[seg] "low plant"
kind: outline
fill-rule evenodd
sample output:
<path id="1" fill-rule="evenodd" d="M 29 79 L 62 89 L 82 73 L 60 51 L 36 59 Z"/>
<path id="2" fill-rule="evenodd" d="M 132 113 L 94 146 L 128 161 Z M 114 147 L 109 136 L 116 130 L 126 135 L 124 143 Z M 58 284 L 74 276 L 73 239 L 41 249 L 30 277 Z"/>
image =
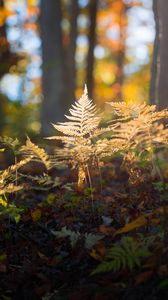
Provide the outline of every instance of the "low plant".
<path id="1" fill-rule="evenodd" d="M 112 111 L 112 118 L 108 125 L 104 128 L 100 128 L 101 117 L 97 113 L 96 107 L 93 104 L 92 100 L 89 100 L 86 87 L 81 98 L 77 101 L 75 103 L 69 111 L 71 115 L 66 115 L 68 121 L 63 123 L 53 124 L 54 128 L 63 134 L 62 136 L 55 136 L 47 138 L 62 141 L 64 145 L 63 149 L 57 149 L 57 157 L 63 162 L 70 163 L 73 168 L 77 168 L 78 178 L 78 186 L 80 186 L 86 178 L 88 178 L 91 186 L 91 181 L 89 169 L 96 162 L 112 156 L 118 152 L 123 155 L 123 163 L 130 176 L 130 181 L 134 182 L 141 177 L 142 181 L 143 181 L 140 170 L 145 168 L 149 173 L 151 170 L 151 164 L 154 168 L 154 153 L 156 149 L 164 147 L 168 142 L 168 129 L 160 122 L 164 119 L 168 117 L 168 110 L 156 111 L 156 106 L 150 106 L 146 104 L 134 105 L 121 102 L 117 103 L 115 102 L 109 103 Z"/>
<path id="2" fill-rule="evenodd" d="M 131 270 L 136 267 L 140 267 L 143 260 L 151 255 L 151 253 L 149 249 L 150 245 L 153 243 L 154 239 L 153 237 L 148 238 L 144 238 L 144 237 L 138 240 L 128 236 L 124 236 L 126 237 L 123 237 L 120 243 L 113 246 L 108 250 L 106 255 L 105 258 L 92 273 L 92 275 L 99 273 L 112 271 L 114 272 L 127 268 Z"/>
<path id="3" fill-rule="evenodd" d="M 23 209 L 19 208 L 9 199 L 8 194 L 13 194 L 19 191 L 23 188 L 23 185 L 19 185 L 17 184 L 18 174 L 15 172 L 17 171 L 31 160 L 31 155 L 30 157 L 23 159 L 19 162 L 11 166 L 5 170 L 0 172 L 0 215 L 7 215 L 12 218 L 17 222 L 15 223 L 19 222 L 21 216 L 21 212 L 23 212 Z"/>
<path id="4" fill-rule="evenodd" d="M 71 247 L 74 248 L 78 241 L 83 239 L 84 241 L 84 246 L 87 250 L 91 250 L 96 244 L 99 241 L 104 238 L 104 235 L 88 233 L 85 233 L 83 234 L 78 231 L 73 231 L 69 229 L 66 228 L 66 225 L 65 227 L 61 227 L 63 228 L 59 231 L 53 231 L 52 229 L 52 234 L 58 238 L 68 238 L 70 241 Z"/>

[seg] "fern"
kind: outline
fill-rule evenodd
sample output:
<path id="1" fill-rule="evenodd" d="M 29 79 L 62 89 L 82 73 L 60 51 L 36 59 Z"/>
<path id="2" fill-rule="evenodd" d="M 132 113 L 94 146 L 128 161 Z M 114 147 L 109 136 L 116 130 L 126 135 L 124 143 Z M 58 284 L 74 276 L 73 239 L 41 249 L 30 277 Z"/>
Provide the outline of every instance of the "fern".
<path id="1" fill-rule="evenodd" d="M 23 151 L 25 155 L 30 156 L 32 157 L 34 161 L 41 161 L 43 163 L 47 170 L 50 169 L 51 165 L 49 158 L 49 157 L 45 151 L 45 150 L 39 147 L 33 143 L 32 144 L 31 140 L 27 137 L 26 145 L 22 147 L 22 151 Z"/>
<path id="2" fill-rule="evenodd" d="M 17 170 L 26 164 L 30 161 L 32 157 L 31 156 L 28 158 L 26 158 L 22 160 L 16 164 L 15 164 L 11 166 L 7 169 L 3 171 L 0 171 L 0 195 L 3 195 L 7 193 L 12 193 L 17 191 L 23 188 L 21 187 L 23 186 L 19 186 L 12 184 L 14 183 L 9 182 L 14 172 L 15 174 Z"/>
<path id="3" fill-rule="evenodd" d="M 62 184 L 61 183 L 60 177 L 57 177 L 53 178 L 47 174 L 43 173 L 43 175 L 39 176 L 33 176 L 19 173 L 20 176 L 24 178 L 26 178 L 32 181 L 33 185 L 32 184 L 32 189 L 39 190 L 48 190 L 52 188 L 58 187 Z"/>
<path id="4" fill-rule="evenodd" d="M 30 162 L 30 161 L 32 158 L 32 156 L 29 157 L 24 159 L 19 162 L 18 163 L 11 166 L 7 169 L 3 171 L 0 171 L 0 183 L 3 184 L 11 175 L 13 173 L 20 168 L 29 162 Z"/>
<path id="5" fill-rule="evenodd" d="M 89 177 L 89 166 L 100 160 L 113 155 L 117 152 L 121 153 L 123 155 L 125 165 L 132 177 L 134 176 L 133 167 L 135 162 L 135 166 L 139 160 L 146 155 L 147 161 L 152 161 L 154 149 L 164 146 L 168 141 L 168 130 L 159 122 L 168 117 L 168 110 L 165 110 L 157 112 L 155 106 L 150 106 L 146 104 L 135 105 L 122 102 L 118 103 L 110 103 L 113 113 L 113 119 L 107 128 L 99 128 L 100 118 L 100 114 L 98 117 L 96 107 L 88 98 L 86 86 L 82 97 L 77 101 L 75 103 L 69 111 L 71 115 L 66 115 L 67 121 L 63 123 L 53 124 L 54 128 L 58 131 L 62 133 L 62 136 L 55 136 L 47 138 L 63 141 L 64 149 L 57 149 L 56 157 L 58 163 L 59 159 L 63 163 L 71 164 L 72 168 L 77 168 L 78 176 L 78 185 L 81 185 L 86 178 Z"/>
<path id="6" fill-rule="evenodd" d="M 65 115 L 68 120 L 70 120 L 70 121 L 62 123 L 58 123 L 58 125 L 53 124 L 54 128 L 63 133 L 66 137 L 52 137 L 50 139 L 60 139 L 64 142 L 71 141 L 71 136 L 74 142 L 74 138 L 83 137 L 84 137 L 88 134 L 91 135 L 92 133 L 98 126 L 100 119 L 96 114 L 96 108 L 94 104 L 93 106 L 92 100 L 89 100 L 88 97 L 86 85 L 84 91 L 84 92 L 81 98 L 77 101 L 75 103 L 69 111 L 71 115 Z M 70 137 L 69 140 L 67 137 Z"/>
<path id="7" fill-rule="evenodd" d="M 84 239 L 84 247 L 88 250 L 92 249 L 96 244 L 99 241 L 104 238 L 104 235 L 97 235 L 90 233 L 81 234 L 80 232 L 73 231 L 69 229 L 66 228 L 66 225 L 65 227 L 61 227 L 63 228 L 59 231 L 52 231 L 52 234 L 58 238 L 69 238 L 70 242 L 72 248 L 76 245 L 79 240 L 80 239 Z"/>
<path id="8" fill-rule="evenodd" d="M 62 162 L 66 162 L 71 164 L 73 168 L 78 167 L 78 186 L 86 179 L 86 175 L 88 168 L 88 164 L 93 164 L 96 158 L 95 144 L 93 142 L 92 136 L 97 129 L 101 118 L 97 115 L 97 111 L 95 106 L 92 102 L 92 100 L 89 100 L 86 85 L 84 91 L 84 92 L 80 99 L 77 101 L 75 103 L 69 111 L 71 115 L 65 115 L 68 121 L 63 123 L 53 124 L 54 128 L 59 131 L 64 135 L 62 136 L 55 136 L 47 138 L 49 139 L 61 140 L 64 144 L 64 149 L 57 149 L 56 157 L 62 161 Z"/>
<path id="9" fill-rule="evenodd" d="M 96 107 L 90 99 L 89 101 L 86 85 L 84 91 L 84 92 L 80 99 L 77 101 L 75 103 L 69 111 L 71 115 L 66 115 L 66 117 L 69 121 L 63 123 L 53 124 L 54 128 L 59 131 L 64 135 L 58 136 L 49 137 L 48 139 L 53 139 L 62 141 L 64 145 L 64 149 L 57 149 L 56 156 L 58 160 L 60 159 L 62 163 L 67 163 L 71 164 L 73 168 L 77 168 L 78 172 L 78 186 L 80 186 L 87 177 L 90 178 L 89 170 L 89 166 L 95 163 L 99 163 L 99 159 L 103 158 L 116 152 L 122 149 L 124 145 L 123 140 L 114 140 L 112 141 L 105 138 L 103 134 L 111 131 L 115 129 L 117 125 L 105 128 L 99 128 L 99 125 L 101 118 L 97 113 Z"/>
<path id="10" fill-rule="evenodd" d="M 99 273 L 113 271 L 115 272 L 120 270 L 121 269 L 129 268 L 131 270 L 136 267 L 140 267 L 142 260 L 150 255 L 149 247 L 152 243 L 154 239 L 145 239 L 141 238 L 139 241 L 134 239 L 131 237 L 124 237 L 121 241 L 121 245 L 114 245 L 108 252 L 106 256 L 104 261 L 100 264 L 98 266 L 92 273 L 92 275 Z"/>
<path id="11" fill-rule="evenodd" d="M 120 103 L 109 103 L 112 107 L 115 114 L 119 117 L 122 122 L 115 121 L 118 122 L 118 126 L 114 131 L 114 134 L 112 135 L 112 139 L 122 139 L 125 144 L 132 148 L 133 147 L 135 148 L 140 147 L 147 150 L 147 147 L 153 145 L 157 146 L 157 143 L 165 143 L 167 139 L 167 129 L 164 128 L 163 125 L 159 125 L 157 122 L 165 118 L 168 118 L 168 110 L 156 111 L 156 106 L 150 106 L 146 104 L 136 105 L 138 106 L 127 104 L 122 102 Z M 160 136 L 161 131 L 162 135 Z"/>
<path id="12" fill-rule="evenodd" d="M 111 106 L 113 114 L 121 121 L 127 120 L 126 121 L 133 119 L 139 118 L 143 119 L 143 123 L 146 119 L 147 122 L 152 123 L 160 119 L 167 117 L 167 110 L 163 110 L 158 112 L 156 112 L 156 106 L 154 105 L 147 105 L 146 103 L 140 104 L 135 104 L 123 102 L 109 102 L 108 104 Z M 150 119 L 149 117 L 150 115 Z"/>
<path id="13" fill-rule="evenodd" d="M 158 147 L 159 149 L 165 146 L 168 142 L 168 129 L 160 122 L 168 118 L 168 110 L 156 111 L 156 106 L 150 106 L 146 104 L 135 105 L 131 104 L 127 104 L 123 102 L 117 103 L 110 103 L 115 118 L 109 126 L 113 129 L 111 136 L 102 150 L 102 157 L 105 153 L 108 157 L 114 152 L 115 146 L 119 146 L 120 150 L 118 151 L 122 152 L 124 159 L 123 163 L 129 174 L 131 183 L 138 183 L 142 182 L 149 177 L 149 173 L 153 167 L 155 169 L 154 158 L 154 153 Z M 141 169 L 140 164 L 142 167 L 142 160 L 144 165 L 146 165 L 146 169 L 143 170 L 144 176 L 139 175 L 142 172 L 138 169 Z M 117 126 L 114 129 L 114 121 Z"/>

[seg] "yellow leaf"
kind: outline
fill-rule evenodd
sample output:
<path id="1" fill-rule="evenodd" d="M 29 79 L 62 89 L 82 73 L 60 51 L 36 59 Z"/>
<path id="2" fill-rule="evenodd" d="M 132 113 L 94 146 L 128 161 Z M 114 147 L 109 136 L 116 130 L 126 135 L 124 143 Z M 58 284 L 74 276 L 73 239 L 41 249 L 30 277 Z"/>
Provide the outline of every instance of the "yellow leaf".
<path id="1" fill-rule="evenodd" d="M 144 226 L 148 224 L 149 224 L 149 220 L 144 216 L 140 216 L 140 217 L 133 221 L 127 224 L 123 227 L 115 232 L 115 236 L 116 235 L 123 233 L 126 233 L 142 226 Z M 158 224 L 159 223 L 159 219 L 155 218 L 151 219 L 150 218 L 150 223 Z M 148 217 L 152 214 L 150 214 L 146 217 Z"/>

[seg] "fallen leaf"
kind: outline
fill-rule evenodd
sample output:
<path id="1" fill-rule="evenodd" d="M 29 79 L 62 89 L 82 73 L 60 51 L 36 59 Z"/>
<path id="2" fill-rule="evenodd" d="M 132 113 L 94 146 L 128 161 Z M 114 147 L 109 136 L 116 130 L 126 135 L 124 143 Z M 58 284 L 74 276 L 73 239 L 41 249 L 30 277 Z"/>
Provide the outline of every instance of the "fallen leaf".
<path id="1" fill-rule="evenodd" d="M 112 227 L 111 227 L 104 225 L 100 225 L 99 227 L 99 231 L 104 234 L 107 235 L 111 235 L 115 233 L 115 229 Z"/>
<path id="2" fill-rule="evenodd" d="M 150 223 L 154 224 L 158 224 L 160 221 L 159 219 L 155 218 L 149 220 L 149 219 L 146 218 L 150 216 L 149 214 L 147 217 L 143 216 L 138 217 L 136 220 L 131 222 L 127 224 L 123 227 L 115 232 L 115 235 L 117 235 L 122 233 L 126 233 L 133 230 L 138 228 L 142 226 L 148 225 Z"/>
<path id="3" fill-rule="evenodd" d="M 143 283 L 149 280 L 152 276 L 153 275 L 153 271 L 145 271 L 145 272 L 138 274 L 135 278 L 135 285 L 138 285 Z"/>

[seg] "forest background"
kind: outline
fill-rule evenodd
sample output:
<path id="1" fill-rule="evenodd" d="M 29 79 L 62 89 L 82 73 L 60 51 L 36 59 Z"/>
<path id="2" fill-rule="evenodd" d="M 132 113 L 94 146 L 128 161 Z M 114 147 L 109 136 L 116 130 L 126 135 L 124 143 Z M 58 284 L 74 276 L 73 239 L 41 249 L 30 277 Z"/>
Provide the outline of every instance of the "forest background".
<path id="1" fill-rule="evenodd" d="M 50 134 L 52 130 L 51 122 L 55 123 L 64 120 L 64 115 L 68 110 L 73 101 L 81 95 L 85 83 L 87 84 L 89 97 L 94 99 L 95 103 L 102 108 L 106 108 L 105 103 L 109 101 L 119 101 L 123 100 L 128 102 L 156 104 L 158 109 L 167 108 L 168 92 L 168 53 L 167 49 L 168 41 L 168 20 L 167 16 L 168 8 L 168 1 L 160 0 L 58 0 L 0 0 L 0 134 L 15 137 L 26 138 L 26 134 L 33 136 L 41 135 L 46 136 Z"/>

